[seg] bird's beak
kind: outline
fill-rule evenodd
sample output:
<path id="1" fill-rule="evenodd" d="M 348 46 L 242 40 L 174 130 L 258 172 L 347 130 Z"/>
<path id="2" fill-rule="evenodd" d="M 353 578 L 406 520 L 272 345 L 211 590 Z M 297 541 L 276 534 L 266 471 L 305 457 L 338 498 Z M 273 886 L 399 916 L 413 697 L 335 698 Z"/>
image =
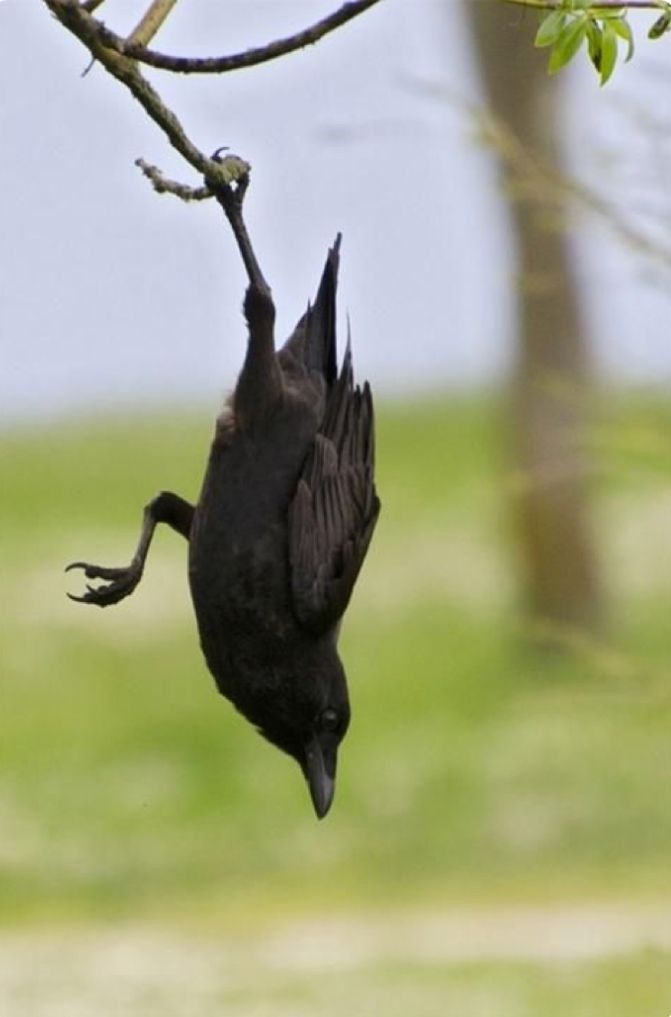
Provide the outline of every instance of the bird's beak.
<path id="1" fill-rule="evenodd" d="M 308 744 L 306 748 L 306 756 L 305 773 L 317 818 L 322 819 L 328 812 L 333 800 L 335 788 L 335 778 L 337 755 L 337 748 L 326 745 L 316 735 Z"/>

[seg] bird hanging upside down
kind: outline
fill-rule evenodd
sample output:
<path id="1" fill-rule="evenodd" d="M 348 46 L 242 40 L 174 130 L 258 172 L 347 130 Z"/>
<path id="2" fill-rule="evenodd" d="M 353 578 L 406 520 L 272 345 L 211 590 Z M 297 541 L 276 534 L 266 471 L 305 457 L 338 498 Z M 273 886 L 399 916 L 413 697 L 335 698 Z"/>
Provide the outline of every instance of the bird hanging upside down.
<path id="1" fill-rule="evenodd" d="M 316 297 L 281 350 L 274 350 L 274 302 L 254 255 L 241 214 L 248 178 L 236 185 L 216 185 L 215 193 L 232 227 L 250 280 L 243 307 L 249 333 L 246 357 L 235 390 L 219 415 L 199 501 L 195 507 L 174 493 L 162 492 L 146 506 L 137 550 L 128 568 L 108 568 L 78 561 L 67 567 L 83 569 L 87 579 L 106 581 L 75 600 L 104 607 L 118 602 L 130 594 L 139 583 L 156 524 L 165 522 L 189 541 L 189 580 L 203 654 L 220 692 L 271 742 L 295 758 L 306 777 L 317 817 L 325 816 L 334 796 L 337 752 L 351 719 L 346 678 L 337 650 L 340 623 L 371 540 L 380 507 L 374 484 L 374 422 L 371 388 L 354 386 L 349 338 L 339 374 L 337 369 L 335 311 L 340 235 L 329 253 Z"/>

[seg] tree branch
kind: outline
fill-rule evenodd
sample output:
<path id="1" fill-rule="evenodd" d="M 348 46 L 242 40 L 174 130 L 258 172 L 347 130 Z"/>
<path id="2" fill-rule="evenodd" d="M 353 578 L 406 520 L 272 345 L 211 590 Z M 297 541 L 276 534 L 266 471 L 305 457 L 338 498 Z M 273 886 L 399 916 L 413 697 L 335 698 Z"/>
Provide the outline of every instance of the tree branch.
<path id="1" fill-rule="evenodd" d="M 591 6 L 599 10 L 608 10 L 619 11 L 632 9 L 667 10 L 669 5 L 665 0 L 596 0 Z M 506 3 L 546 11 L 556 10 L 562 8 L 562 0 L 501 0 Z"/>
<path id="2" fill-rule="evenodd" d="M 230 184 L 249 172 L 249 165 L 242 160 L 234 157 L 218 162 L 204 155 L 188 137 L 176 115 L 165 105 L 152 85 L 142 76 L 135 61 L 109 48 L 102 40 L 105 28 L 74 0 L 44 0 L 47 6 L 61 23 L 78 38 L 89 50 L 93 58 L 101 63 L 111 74 L 125 85 L 167 137 L 170 143 L 192 167 L 214 183 L 225 185 Z"/>
<path id="3" fill-rule="evenodd" d="M 270 61 L 318 42 L 325 36 L 377 4 L 381 0 L 348 0 L 339 9 L 307 28 L 291 36 L 236 54 L 221 57 L 193 58 L 168 55 L 148 49 L 143 45 L 138 45 L 133 36 L 126 40 L 99 23 L 100 36 L 105 45 L 121 55 L 155 68 L 182 73 L 216 74 L 246 68 Z"/>
<path id="4" fill-rule="evenodd" d="M 380 1 L 376 0 L 348 0 L 340 9 L 309 28 L 292 36 L 236 56 L 207 60 L 193 60 L 152 54 L 145 45 L 159 29 L 174 7 L 177 0 L 152 0 L 143 17 L 127 39 L 120 37 L 91 15 L 104 0 L 44 0 L 45 4 L 61 24 L 80 40 L 90 52 L 93 62 L 98 61 L 111 75 L 124 84 L 185 160 L 205 178 L 205 186 L 194 188 L 166 178 L 158 168 L 138 159 L 136 163 L 158 193 L 171 193 L 186 201 L 201 200 L 214 196 L 222 206 L 231 225 L 252 283 L 268 289 L 253 252 L 242 217 L 242 203 L 249 180 L 250 165 L 235 155 L 206 157 L 191 141 L 176 115 L 163 102 L 159 94 L 141 72 L 139 66 L 141 62 L 171 70 L 220 72 L 265 62 L 315 42 Z"/>
<path id="5" fill-rule="evenodd" d="M 152 0 L 150 6 L 128 38 L 130 44 L 141 46 L 146 46 L 159 30 L 178 0 Z"/>
<path id="6" fill-rule="evenodd" d="M 201 201 L 214 197 L 212 190 L 206 185 L 199 188 L 193 188 L 165 177 L 159 168 L 148 163 L 143 158 L 137 158 L 134 164 L 141 169 L 144 176 L 151 181 L 154 190 L 158 193 L 170 193 L 186 202 L 193 201 Z"/>

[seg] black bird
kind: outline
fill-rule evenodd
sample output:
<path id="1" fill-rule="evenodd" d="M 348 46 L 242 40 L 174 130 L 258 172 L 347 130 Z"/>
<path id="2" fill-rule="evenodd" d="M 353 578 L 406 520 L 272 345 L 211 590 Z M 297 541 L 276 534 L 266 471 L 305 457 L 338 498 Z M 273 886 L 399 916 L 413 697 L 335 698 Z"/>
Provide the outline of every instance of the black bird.
<path id="1" fill-rule="evenodd" d="M 297 760 L 307 780 L 317 817 L 325 816 L 333 800 L 338 747 L 348 728 L 350 713 L 346 676 L 336 648 L 340 624 L 371 539 L 380 507 L 374 484 L 374 418 L 370 388 L 354 386 L 349 336 L 340 373 L 337 368 L 335 311 L 340 234 L 329 252 L 316 297 L 281 350 L 274 350 L 274 302 L 254 255 L 241 215 L 247 180 L 236 186 L 218 186 L 216 195 L 231 224 L 250 278 L 243 307 L 249 334 L 246 357 L 234 391 L 218 417 L 200 497 L 195 507 L 174 493 L 162 492 L 145 507 L 140 539 L 130 566 L 112 569 L 78 561 L 67 567 L 83 569 L 87 578 L 107 583 L 72 599 L 105 607 L 127 597 L 139 583 L 156 524 L 165 522 L 189 541 L 189 580 L 203 654 L 219 690 L 268 740 Z"/>

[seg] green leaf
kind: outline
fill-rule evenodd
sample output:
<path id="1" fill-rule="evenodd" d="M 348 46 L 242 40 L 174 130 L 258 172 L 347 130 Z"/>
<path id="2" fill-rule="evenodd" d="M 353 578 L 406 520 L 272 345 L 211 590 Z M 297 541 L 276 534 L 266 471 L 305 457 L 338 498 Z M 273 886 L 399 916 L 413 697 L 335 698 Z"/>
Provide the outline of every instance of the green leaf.
<path id="1" fill-rule="evenodd" d="M 572 60 L 579 50 L 587 34 L 588 19 L 582 15 L 573 20 L 565 27 L 554 46 L 549 59 L 548 70 L 550 74 L 555 74 Z"/>
<path id="2" fill-rule="evenodd" d="M 601 28 L 595 20 L 590 19 L 587 26 L 587 36 L 589 57 L 596 70 L 600 73 L 601 67 L 602 39 L 602 35 Z"/>
<path id="3" fill-rule="evenodd" d="M 628 48 L 625 60 L 628 61 L 633 57 L 635 48 L 633 32 L 630 23 L 623 17 L 610 22 L 616 34 L 627 43 Z"/>
<path id="4" fill-rule="evenodd" d="M 603 26 L 602 33 L 602 47 L 600 73 L 600 80 L 601 86 L 605 85 L 612 75 L 617 61 L 618 51 L 617 35 L 610 21 L 606 21 Z"/>
<path id="5" fill-rule="evenodd" d="M 671 29 L 671 8 L 668 8 L 654 23 L 648 33 L 648 38 L 652 40 L 659 39 Z"/>
<path id="6" fill-rule="evenodd" d="M 563 12 L 559 10 L 555 10 L 545 17 L 540 25 L 533 44 L 538 48 L 541 48 L 552 45 L 556 42 L 565 26 L 567 19 L 567 15 Z"/>

